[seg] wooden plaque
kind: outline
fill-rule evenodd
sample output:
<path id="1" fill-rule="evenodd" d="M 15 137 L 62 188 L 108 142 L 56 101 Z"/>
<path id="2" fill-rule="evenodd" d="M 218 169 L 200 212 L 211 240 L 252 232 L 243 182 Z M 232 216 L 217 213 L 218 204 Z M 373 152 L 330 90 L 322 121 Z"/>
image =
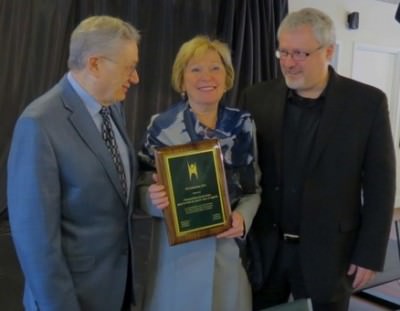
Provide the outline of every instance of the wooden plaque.
<path id="1" fill-rule="evenodd" d="M 203 238 L 223 232 L 231 226 L 229 218 L 231 211 L 221 149 L 218 139 L 211 139 L 183 145 L 159 148 L 155 152 L 157 172 L 161 183 L 165 186 L 169 200 L 169 207 L 163 210 L 168 232 L 170 245 L 177 244 Z"/>

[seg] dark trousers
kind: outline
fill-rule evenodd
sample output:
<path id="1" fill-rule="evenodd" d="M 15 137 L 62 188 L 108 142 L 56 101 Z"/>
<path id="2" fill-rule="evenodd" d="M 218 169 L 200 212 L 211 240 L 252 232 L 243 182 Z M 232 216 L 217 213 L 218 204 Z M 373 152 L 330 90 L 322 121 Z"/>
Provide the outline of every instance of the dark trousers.
<path id="1" fill-rule="evenodd" d="M 299 248 L 299 244 L 291 242 L 281 241 L 277 255 L 269 277 L 261 290 L 253 293 L 253 309 L 254 311 L 281 304 L 288 302 L 290 295 L 295 299 L 306 298 L 310 297 L 304 280 L 300 263 Z M 312 301 L 313 309 L 315 311 L 343 311 L 348 310 L 349 301 L 350 297 L 344 297 L 343 299 L 333 302 L 318 302 Z"/>

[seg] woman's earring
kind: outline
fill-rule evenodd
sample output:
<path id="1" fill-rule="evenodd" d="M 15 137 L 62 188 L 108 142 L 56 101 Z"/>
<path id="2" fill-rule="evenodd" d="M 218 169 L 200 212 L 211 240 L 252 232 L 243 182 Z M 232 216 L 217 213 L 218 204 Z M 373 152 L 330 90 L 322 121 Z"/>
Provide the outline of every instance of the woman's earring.
<path id="1" fill-rule="evenodd" d="M 187 98 L 186 92 L 184 91 L 183 91 L 180 93 L 182 100 L 186 100 Z"/>

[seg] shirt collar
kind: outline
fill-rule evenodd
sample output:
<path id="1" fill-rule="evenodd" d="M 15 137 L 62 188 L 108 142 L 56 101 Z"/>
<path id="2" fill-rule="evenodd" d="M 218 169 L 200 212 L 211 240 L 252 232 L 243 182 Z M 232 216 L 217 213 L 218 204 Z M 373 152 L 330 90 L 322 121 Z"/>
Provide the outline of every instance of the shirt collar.
<path id="1" fill-rule="evenodd" d="M 102 106 L 97 102 L 95 98 L 88 93 L 78 82 L 72 75 L 70 71 L 69 73 L 68 71 L 67 78 L 72 87 L 77 93 L 79 96 L 92 117 L 98 114 L 99 113 Z"/>

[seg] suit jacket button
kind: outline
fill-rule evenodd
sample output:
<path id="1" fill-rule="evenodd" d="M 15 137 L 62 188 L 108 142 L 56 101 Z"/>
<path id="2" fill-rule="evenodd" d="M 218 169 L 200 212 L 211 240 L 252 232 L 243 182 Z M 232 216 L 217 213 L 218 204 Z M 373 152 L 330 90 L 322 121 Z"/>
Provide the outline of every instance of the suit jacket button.
<path id="1" fill-rule="evenodd" d="M 274 191 L 280 191 L 280 187 L 279 186 L 275 186 L 274 189 Z"/>

